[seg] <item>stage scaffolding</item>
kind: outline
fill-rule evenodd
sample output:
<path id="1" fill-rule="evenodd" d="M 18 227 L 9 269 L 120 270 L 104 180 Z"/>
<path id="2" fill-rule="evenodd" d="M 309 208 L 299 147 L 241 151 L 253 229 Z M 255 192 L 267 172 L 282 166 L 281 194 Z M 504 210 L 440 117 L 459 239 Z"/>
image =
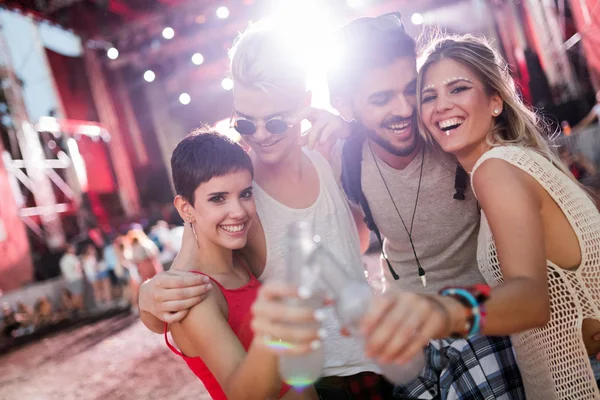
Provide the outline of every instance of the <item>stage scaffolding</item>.
<path id="1" fill-rule="evenodd" d="M 11 146 L 10 151 L 3 154 L 3 159 L 7 170 L 20 184 L 31 192 L 34 205 L 29 207 L 22 201 L 18 202 L 21 206 L 20 215 L 24 223 L 52 249 L 63 247 L 65 240 L 65 236 L 61 219 L 59 214 L 67 210 L 67 204 L 57 203 L 53 183 L 61 190 L 66 190 L 67 184 L 56 173 L 55 169 L 64 167 L 53 160 L 46 160 L 40 137 L 35 128 L 29 121 L 21 91 L 20 82 L 13 70 L 9 52 L 1 30 L 0 31 L 0 80 L 6 101 L 11 122 L 8 127 L 8 134 Z M 35 217 L 39 217 L 39 223 L 35 222 Z M 14 193 L 17 199 L 21 193 Z"/>

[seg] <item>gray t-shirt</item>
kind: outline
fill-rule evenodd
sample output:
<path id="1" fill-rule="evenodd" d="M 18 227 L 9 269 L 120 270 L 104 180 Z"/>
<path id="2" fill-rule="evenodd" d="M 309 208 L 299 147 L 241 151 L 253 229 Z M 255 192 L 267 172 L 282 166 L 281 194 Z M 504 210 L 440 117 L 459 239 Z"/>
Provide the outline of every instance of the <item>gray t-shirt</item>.
<path id="1" fill-rule="evenodd" d="M 477 203 L 469 186 L 465 193 L 466 200 L 453 199 L 456 163 L 448 154 L 427 146 L 423 157 L 420 152 L 404 170 L 396 170 L 377 157 L 377 163 L 381 171 L 380 175 L 367 141 L 363 147 L 362 178 L 362 188 L 373 215 L 374 220 L 384 238 L 384 250 L 400 279 L 394 282 L 389 273 L 385 260 L 381 258 L 381 267 L 388 277 L 388 281 L 399 288 L 417 292 L 434 293 L 446 286 L 468 286 L 485 282 L 475 261 L 480 217 Z M 424 289 L 417 271 L 417 266 L 408 235 L 398 215 L 397 207 L 409 231 L 417 192 L 423 158 L 423 171 L 419 197 L 412 230 L 413 241 L 419 261 L 426 272 L 427 285 Z M 334 149 L 334 166 L 339 177 L 341 171 L 341 144 Z M 392 201 L 384 183 L 384 179 L 392 195 Z"/>

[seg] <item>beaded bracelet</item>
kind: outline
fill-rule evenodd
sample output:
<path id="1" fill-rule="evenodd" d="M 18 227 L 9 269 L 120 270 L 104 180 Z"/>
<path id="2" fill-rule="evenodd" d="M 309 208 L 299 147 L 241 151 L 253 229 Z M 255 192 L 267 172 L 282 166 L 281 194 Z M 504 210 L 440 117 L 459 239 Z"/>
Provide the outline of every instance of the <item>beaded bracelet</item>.
<path id="1" fill-rule="evenodd" d="M 480 333 L 485 323 L 486 311 L 484 304 L 488 297 L 489 293 L 489 287 L 482 285 L 478 285 L 471 288 L 446 288 L 441 291 L 439 295 L 453 297 L 463 305 L 468 310 L 470 310 L 470 316 L 467 317 L 467 323 L 465 327 L 465 331 L 461 333 L 456 333 L 452 334 L 452 337 L 469 337 Z"/>

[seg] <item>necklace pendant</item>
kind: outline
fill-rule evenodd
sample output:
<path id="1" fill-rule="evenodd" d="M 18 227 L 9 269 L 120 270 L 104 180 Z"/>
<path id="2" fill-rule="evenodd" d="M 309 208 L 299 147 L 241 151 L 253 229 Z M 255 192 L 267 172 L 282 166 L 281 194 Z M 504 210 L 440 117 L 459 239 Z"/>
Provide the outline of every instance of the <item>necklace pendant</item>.
<path id="1" fill-rule="evenodd" d="M 426 287 L 427 283 L 426 277 L 427 276 L 424 275 L 420 276 L 423 286 L 424 287 Z"/>

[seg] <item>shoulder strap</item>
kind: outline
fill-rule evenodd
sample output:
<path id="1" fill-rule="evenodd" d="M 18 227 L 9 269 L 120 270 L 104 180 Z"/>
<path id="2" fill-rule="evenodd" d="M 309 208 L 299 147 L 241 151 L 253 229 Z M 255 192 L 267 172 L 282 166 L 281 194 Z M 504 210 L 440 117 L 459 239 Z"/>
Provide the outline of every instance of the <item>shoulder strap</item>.
<path id="1" fill-rule="evenodd" d="M 164 325 L 164 336 L 165 342 L 168 347 L 171 351 L 179 356 L 184 357 L 185 357 L 185 355 L 171 344 L 168 338 L 169 324 L 165 322 Z"/>
<path id="2" fill-rule="evenodd" d="M 453 198 L 457 200 L 465 200 L 465 193 L 469 179 L 469 177 L 467 173 L 461 165 L 457 164 L 454 187 L 456 191 Z"/>
<path id="3" fill-rule="evenodd" d="M 375 223 L 367 200 L 362 190 L 361 184 L 362 162 L 362 152 L 364 141 L 364 136 L 359 134 L 353 134 L 344 144 L 342 150 L 342 172 L 341 176 L 342 186 L 348 198 L 353 202 L 359 204 L 365 217 L 364 220 L 368 228 L 376 235 L 381 247 L 382 255 L 386 261 L 390 272 L 394 279 L 398 281 L 399 277 L 393 268 L 383 249 L 383 241 L 378 228 Z"/>

